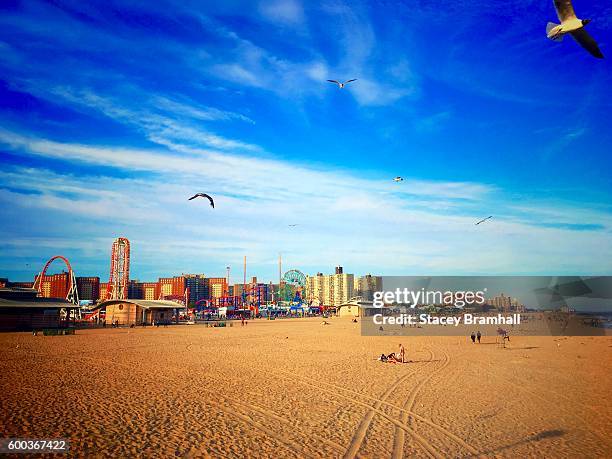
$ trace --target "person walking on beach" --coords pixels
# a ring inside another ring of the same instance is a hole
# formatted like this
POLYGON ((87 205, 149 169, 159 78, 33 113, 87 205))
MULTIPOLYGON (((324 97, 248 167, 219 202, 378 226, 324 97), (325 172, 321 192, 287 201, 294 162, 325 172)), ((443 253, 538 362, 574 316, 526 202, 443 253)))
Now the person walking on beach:
POLYGON ((480 331, 478 329, 477 334, 477 338, 479 345, 481 342, 481 336, 482 336, 480 331))
POLYGON ((400 342, 399 347, 399 358, 401 359, 401 363, 405 363, 405 350, 402 344, 400 342))
POLYGON ((471 339, 472 343, 475 343, 476 336, 474 331, 473 333, 472 331, 471 335, 471 339))

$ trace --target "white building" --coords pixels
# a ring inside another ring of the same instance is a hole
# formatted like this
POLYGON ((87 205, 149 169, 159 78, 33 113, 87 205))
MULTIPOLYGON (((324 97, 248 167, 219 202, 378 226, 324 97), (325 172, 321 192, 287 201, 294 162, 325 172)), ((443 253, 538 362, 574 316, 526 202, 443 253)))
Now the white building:
POLYGON ((354 274, 344 274, 341 267, 336 267, 336 274, 328 275, 324 275, 318 272, 316 276, 306 276, 305 297, 306 301, 315 305, 319 305, 331 307, 338 307, 347 302, 353 297, 354 289, 354 274))

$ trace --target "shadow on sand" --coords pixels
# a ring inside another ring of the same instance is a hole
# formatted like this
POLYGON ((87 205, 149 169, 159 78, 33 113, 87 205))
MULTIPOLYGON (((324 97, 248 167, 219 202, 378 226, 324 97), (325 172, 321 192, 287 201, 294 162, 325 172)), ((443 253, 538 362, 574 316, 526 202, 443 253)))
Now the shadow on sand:
POLYGON ((556 438, 565 435, 566 431, 559 429, 555 429, 553 430, 549 430, 538 433, 520 441, 511 444, 492 450, 490 450, 480 453, 480 455, 490 455, 497 454, 502 451, 508 449, 513 448, 520 445, 543 440, 551 438, 556 438))

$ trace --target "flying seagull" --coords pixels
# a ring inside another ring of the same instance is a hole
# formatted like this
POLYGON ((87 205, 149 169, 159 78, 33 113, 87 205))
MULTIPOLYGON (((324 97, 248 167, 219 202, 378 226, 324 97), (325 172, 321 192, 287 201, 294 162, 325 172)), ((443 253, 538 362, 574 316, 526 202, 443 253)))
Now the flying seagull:
POLYGON ((562 41, 564 35, 569 33, 577 43, 585 49, 592 55, 597 58, 604 58, 604 57, 598 46, 597 42, 588 34, 584 27, 591 22, 591 19, 578 19, 575 14, 571 0, 553 0, 556 11, 561 24, 557 24, 550 22, 546 26, 547 38, 556 41, 562 41))
POLYGON ((481 220, 474 224, 477 225, 478 225, 492 218, 494 216, 488 216, 488 217, 481 220))
POLYGON ((195 195, 188 199, 188 200, 192 200, 199 197, 203 197, 207 198, 210 202, 211 207, 214 208, 214 201, 212 197, 205 193, 196 193, 195 195))
POLYGON ((342 82, 335 80, 326 80, 331 83, 337 84, 340 89, 344 88, 346 84, 350 83, 351 82, 356 81, 356 79, 352 79, 342 82))
POLYGON ((402 177, 398 176, 394 178, 393 181, 396 182, 402 182, 404 179, 402 177))
POLYGON ((291 227, 295 227, 299 225, 300 224, 290 224, 287 226, 291 227))

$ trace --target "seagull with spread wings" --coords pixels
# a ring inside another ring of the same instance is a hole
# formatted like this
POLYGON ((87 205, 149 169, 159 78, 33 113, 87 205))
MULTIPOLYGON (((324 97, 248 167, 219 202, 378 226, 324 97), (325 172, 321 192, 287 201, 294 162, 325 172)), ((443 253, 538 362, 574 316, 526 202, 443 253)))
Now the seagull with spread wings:
POLYGON ((326 80, 331 83, 337 84, 340 89, 344 88, 346 84, 356 81, 358 79, 352 79, 342 82, 335 80, 326 80))
POLYGON ((553 0, 557 15, 561 23, 557 24, 550 22, 546 26, 547 37, 554 41, 561 41, 565 34, 569 33, 575 41, 592 55, 597 58, 604 58, 604 57, 598 46, 597 42, 591 37, 584 27, 591 22, 591 19, 578 19, 575 14, 571 0, 553 0))
POLYGON ((213 198, 209 195, 205 193, 196 193, 196 194, 188 199, 188 200, 192 200, 197 198, 200 197, 207 198, 210 202, 211 207, 214 208, 214 202, 213 198))
POLYGON ((475 223, 475 225, 478 225, 492 218, 494 216, 488 216, 488 217, 481 220, 475 223))

